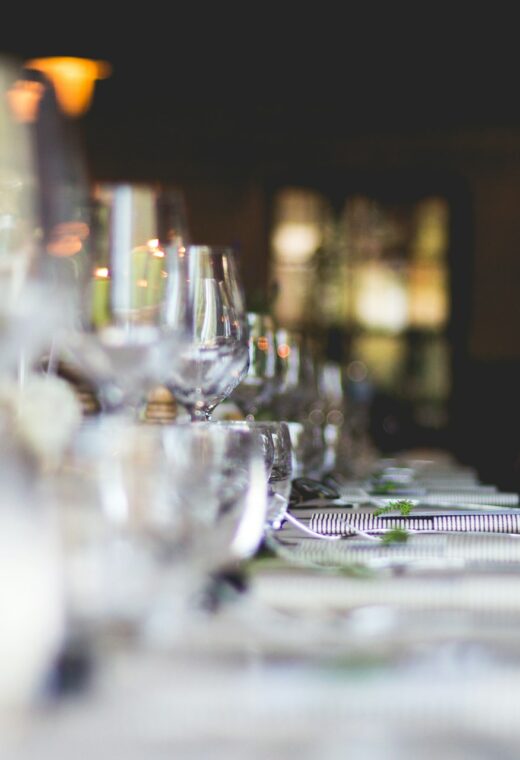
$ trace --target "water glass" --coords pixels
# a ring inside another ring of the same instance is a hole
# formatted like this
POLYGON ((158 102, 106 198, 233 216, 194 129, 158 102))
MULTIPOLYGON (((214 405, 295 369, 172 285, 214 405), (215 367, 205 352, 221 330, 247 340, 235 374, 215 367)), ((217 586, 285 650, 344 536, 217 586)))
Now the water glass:
POLYGON ((265 521, 266 503, 264 459, 257 440, 248 430, 224 430, 211 423, 190 423, 153 426, 108 415, 84 424, 55 483, 65 550, 68 610, 74 626, 94 637, 117 633, 164 639, 181 632, 182 625, 191 620, 193 603, 211 574, 253 555, 262 538, 265 521))
POLYGON ((270 315, 256 312, 248 312, 247 317, 249 332, 249 367, 246 375, 232 393, 230 400, 236 404, 246 419, 255 419, 256 415, 270 402, 275 392, 276 380, 276 344, 274 323, 270 315))
POLYGON ((229 396, 246 375, 249 366, 248 329, 242 285, 234 252, 230 247, 205 245, 188 245, 169 259, 168 282, 168 324, 177 328, 187 337, 165 374, 163 382, 189 413, 192 421, 209 421, 216 406, 229 396))
POLYGON ((289 421, 287 424, 291 438, 293 462, 293 477, 301 477, 320 478, 323 472, 325 462, 326 446, 323 427, 308 421, 303 422, 289 421))
POLYGON ((266 481, 265 485, 267 498, 266 526, 279 527, 288 506, 291 489, 291 482, 293 474, 293 454, 290 434, 288 424, 283 421, 267 421, 246 420, 242 421, 218 421, 213 424, 230 429, 250 429, 260 440, 264 458, 265 473, 266 481))
POLYGON ((121 410, 135 415, 144 403, 148 392, 161 383, 163 376, 174 364, 183 339, 182 329, 170 320, 169 261, 175 257, 183 242, 183 232, 179 229, 178 190, 167 186, 143 183, 99 183, 93 187, 89 215, 91 233, 83 272, 78 275, 75 286, 74 326, 61 332, 60 339, 63 358, 73 364, 94 383, 104 412, 112 412, 121 410))

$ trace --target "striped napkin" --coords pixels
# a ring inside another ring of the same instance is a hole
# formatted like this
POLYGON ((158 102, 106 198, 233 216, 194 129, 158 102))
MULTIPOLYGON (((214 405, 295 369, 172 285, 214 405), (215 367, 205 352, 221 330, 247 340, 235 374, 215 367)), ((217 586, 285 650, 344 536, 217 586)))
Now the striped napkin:
POLYGON ((405 517, 397 516, 375 516, 369 513, 352 512, 347 514, 341 513, 317 512, 312 515, 310 522, 311 530, 327 535, 353 535, 356 531, 371 532, 387 532, 394 529, 401 529, 417 532, 471 532, 504 533, 516 534, 520 532, 520 513, 516 512, 508 513, 488 514, 484 513, 470 514, 437 514, 405 517))

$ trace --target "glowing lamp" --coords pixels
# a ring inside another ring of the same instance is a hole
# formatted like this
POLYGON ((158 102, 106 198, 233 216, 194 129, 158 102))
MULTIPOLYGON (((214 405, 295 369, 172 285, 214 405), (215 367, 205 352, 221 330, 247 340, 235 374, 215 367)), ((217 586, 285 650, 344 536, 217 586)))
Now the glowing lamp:
POLYGON ((377 262, 360 265, 355 276, 355 284, 354 311, 357 322, 368 329, 379 330, 391 333, 398 333, 407 327, 408 321, 408 296, 405 282, 400 273, 387 266, 382 265, 377 262))
POLYGON ((39 105, 44 89, 42 83, 25 80, 17 80, 6 94, 9 105, 16 120, 23 123, 30 123, 36 120, 39 105))
POLYGON ((82 115, 89 109, 93 95, 95 82, 110 76, 112 69, 110 64, 104 61, 98 61, 84 58, 68 57, 44 57, 29 60, 24 63, 26 68, 40 71, 50 79, 54 86, 58 103, 65 114, 70 117, 78 117, 82 115))
POLYGON ((276 199, 275 210, 276 219, 271 238, 271 243, 275 258, 279 262, 289 263, 295 265, 304 265, 311 259, 322 242, 326 221, 327 211, 325 199, 319 194, 302 188, 286 188, 279 192, 276 199))

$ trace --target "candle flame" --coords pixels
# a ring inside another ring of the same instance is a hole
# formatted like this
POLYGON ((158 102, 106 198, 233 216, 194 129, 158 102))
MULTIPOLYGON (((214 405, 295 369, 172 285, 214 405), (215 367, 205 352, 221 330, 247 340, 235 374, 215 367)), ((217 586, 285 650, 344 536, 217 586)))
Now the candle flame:
POLYGON ((151 251, 153 256, 157 258, 164 258, 165 254, 163 250, 158 246, 160 246, 159 239, 155 238, 156 239, 151 239, 147 241, 147 246, 151 251))

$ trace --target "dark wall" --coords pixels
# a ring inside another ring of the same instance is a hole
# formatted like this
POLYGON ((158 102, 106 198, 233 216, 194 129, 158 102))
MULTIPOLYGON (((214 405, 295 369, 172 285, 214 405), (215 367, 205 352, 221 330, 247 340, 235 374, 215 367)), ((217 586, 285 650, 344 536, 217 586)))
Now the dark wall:
POLYGON ((469 15, 421 13, 415 24, 409 13, 401 20, 392 6, 384 17, 369 7, 366 20, 353 19, 350 7, 348 24, 332 21, 323 27, 313 11, 307 34, 293 27, 276 32, 271 20, 256 42, 245 26, 237 32, 211 23, 183 26, 176 9, 173 26, 152 14, 146 29, 146 14, 125 17, 125 34, 112 29, 103 41, 101 32, 64 36, 61 25, 10 22, 0 49, 23 59, 41 55, 76 55, 107 59, 113 64, 113 76, 97 84, 93 104, 80 126, 92 179, 164 180, 184 187, 194 240, 236 243, 241 252, 242 270, 248 291, 267 285, 270 192, 279 183, 314 182, 336 195, 376 180, 398 191, 400 182, 438 180, 452 195, 455 212, 451 252, 453 318, 450 327, 455 382, 450 407, 450 444, 460 457, 479 466, 485 478, 520 490, 518 433, 520 248, 520 101, 517 96, 519 62, 516 22, 502 18, 497 31, 487 11, 480 22, 475 10, 469 15), (497 53, 489 55, 495 37, 497 53))
POLYGON ((270 201, 275 188, 284 184, 302 184, 324 190, 332 199, 343 197, 348 191, 378 188, 389 197, 435 188, 449 196, 453 208, 451 258, 453 314, 449 331, 453 363, 453 391, 450 403, 449 445, 459 458, 478 467, 484 479, 520 491, 519 403, 520 347, 519 331, 520 253, 520 129, 490 127, 362 133, 342 133, 337 124, 329 134, 317 122, 299 130, 297 116, 280 119, 279 130, 274 115, 257 122, 249 112, 236 119, 208 115, 203 129, 203 115, 195 111, 193 116, 151 125, 138 122, 133 130, 86 120, 84 131, 92 175, 99 178, 163 179, 177 183, 185 189, 194 240, 235 243, 241 253, 241 264, 247 291, 268 287, 270 201))

